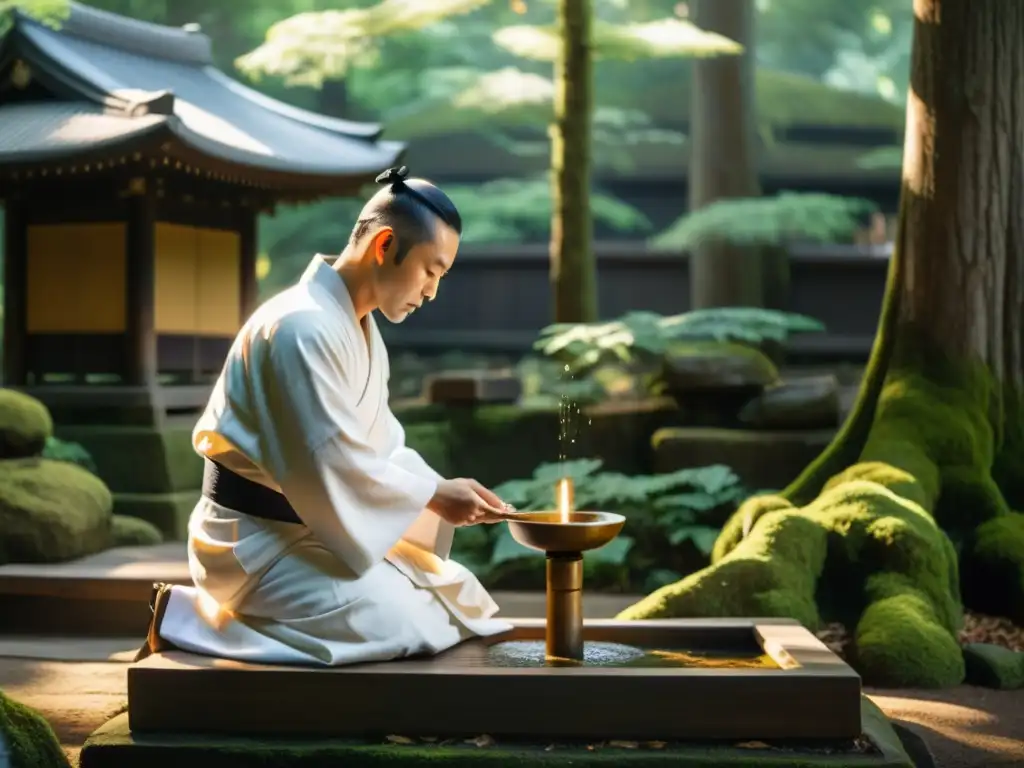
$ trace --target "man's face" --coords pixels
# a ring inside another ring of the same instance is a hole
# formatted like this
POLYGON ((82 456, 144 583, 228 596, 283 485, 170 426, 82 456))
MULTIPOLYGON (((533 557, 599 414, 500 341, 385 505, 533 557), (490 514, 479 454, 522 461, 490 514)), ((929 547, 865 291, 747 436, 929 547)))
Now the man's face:
POLYGON ((413 246, 399 264, 395 264, 396 243, 386 250, 385 257, 378 270, 375 293, 380 311, 391 323, 400 323, 427 300, 433 300, 437 294, 440 281, 452 266, 459 246, 459 236, 447 225, 439 222, 433 240, 413 246))

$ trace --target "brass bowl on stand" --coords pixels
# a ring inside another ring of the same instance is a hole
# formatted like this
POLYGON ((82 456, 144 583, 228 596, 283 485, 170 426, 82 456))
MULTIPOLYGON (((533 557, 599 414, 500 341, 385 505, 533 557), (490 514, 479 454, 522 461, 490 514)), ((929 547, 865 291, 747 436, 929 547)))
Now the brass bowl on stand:
POLYGON ((508 523, 513 538, 525 547, 546 553, 546 566, 547 618, 546 627, 546 653, 548 657, 581 661, 583 657, 583 612, 582 608, 583 552, 599 548, 609 543, 619 534, 625 522, 625 516, 604 512, 570 512, 566 521, 559 511, 517 513, 508 523))

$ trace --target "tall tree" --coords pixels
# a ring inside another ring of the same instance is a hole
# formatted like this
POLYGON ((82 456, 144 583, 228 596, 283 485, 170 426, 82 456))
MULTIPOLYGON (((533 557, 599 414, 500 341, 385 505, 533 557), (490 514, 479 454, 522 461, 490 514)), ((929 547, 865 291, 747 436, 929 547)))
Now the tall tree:
MULTIPOLYGON (((737 56, 709 58, 694 61, 691 118, 691 159, 689 185, 689 209, 697 210, 717 201, 734 198, 752 198, 761 195, 758 177, 754 99, 754 56, 752 48, 755 10, 753 0, 697 0, 693 5, 695 22, 699 27, 722 35, 743 45, 743 53, 737 56)), ((726 306, 764 306, 763 265, 760 253, 754 248, 720 240, 699 246, 690 254, 691 305, 695 309, 726 306)))
POLYGON ((916 0, 899 231, 874 350, 855 409, 829 449, 782 496, 754 497, 739 509, 717 540, 712 566, 646 598, 623 614, 626 618, 712 614, 793 616, 813 627, 831 613, 854 629, 854 662, 869 682, 911 686, 952 685, 963 679, 964 667, 956 635, 964 606, 1024 623, 1024 514, 1024 471, 1024 87, 1024 4, 993 0, 916 0))
POLYGON ((555 322, 593 322, 597 320, 596 260, 591 246, 592 226, 590 207, 591 129, 590 124, 593 106, 593 78, 590 48, 592 19, 591 0, 558 0, 558 23, 561 39, 554 72, 556 90, 552 131, 552 165, 553 203, 550 249, 550 270, 555 322))

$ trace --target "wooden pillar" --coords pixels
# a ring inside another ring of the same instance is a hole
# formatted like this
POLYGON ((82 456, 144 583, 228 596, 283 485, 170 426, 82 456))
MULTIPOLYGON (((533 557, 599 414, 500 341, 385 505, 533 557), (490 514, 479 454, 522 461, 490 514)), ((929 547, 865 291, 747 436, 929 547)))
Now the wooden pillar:
POLYGON ((257 225, 257 211, 252 208, 246 208, 239 211, 240 253, 240 273, 239 277, 241 282, 240 299, 240 309, 241 321, 243 324, 256 309, 258 300, 258 283, 256 271, 256 265, 258 248, 257 225))
POLYGON ((125 367, 124 372, 125 384, 136 386, 157 386, 157 354, 154 324, 155 290, 155 235, 156 203, 154 195, 143 179, 134 179, 131 184, 126 232, 126 293, 125 367))
POLYGON ((4 260, 3 351, 3 384, 9 388, 27 385, 27 261, 28 255, 27 232, 27 206, 21 198, 9 197, 4 205, 4 260))

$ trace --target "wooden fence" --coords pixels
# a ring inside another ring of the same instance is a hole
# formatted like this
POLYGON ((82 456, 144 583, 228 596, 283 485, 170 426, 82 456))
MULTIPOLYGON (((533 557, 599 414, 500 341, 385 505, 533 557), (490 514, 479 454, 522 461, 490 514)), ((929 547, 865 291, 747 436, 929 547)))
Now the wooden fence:
MULTIPOLYGON (((400 326, 381 325, 390 348, 425 354, 454 350, 514 354, 528 351, 540 329, 551 322, 551 292, 549 286, 549 260, 546 246, 524 245, 462 249, 455 267, 442 282, 438 300, 427 305, 400 326)), ((876 329, 889 261, 884 250, 839 245, 791 248, 791 280, 788 310, 817 318, 826 325, 827 333, 796 336, 790 344, 790 358, 811 361, 861 361, 867 358, 876 329)), ((671 315, 689 309, 689 264, 684 254, 653 251, 636 243, 606 243, 595 246, 598 269, 599 312, 602 319, 611 319, 631 310, 647 310, 671 315)))

